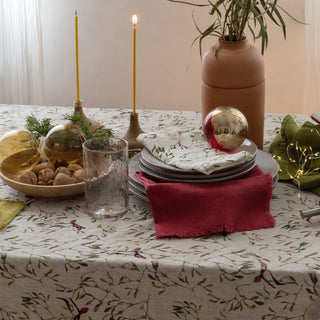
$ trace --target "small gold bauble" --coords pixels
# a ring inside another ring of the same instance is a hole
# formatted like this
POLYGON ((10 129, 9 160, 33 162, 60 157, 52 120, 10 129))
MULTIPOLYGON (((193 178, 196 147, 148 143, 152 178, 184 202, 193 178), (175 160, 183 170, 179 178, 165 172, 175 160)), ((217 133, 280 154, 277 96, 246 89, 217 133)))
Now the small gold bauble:
POLYGON ((5 174, 9 176, 16 176, 28 171, 32 170, 33 167, 38 163, 40 156, 38 148, 39 147, 39 143, 35 136, 28 132, 23 130, 14 130, 16 131, 11 131, 1 137, 0 142, 0 163, 1 171, 5 174))
POLYGON ((64 124, 58 125, 51 129, 48 133, 45 140, 45 147, 44 149, 47 156, 51 161, 51 162, 57 166, 60 165, 66 165, 74 163, 81 163, 83 159, 82 148, 82 144, 86 139, 84 134, 81 129, 73 125, 70 121, 66 121, 64 124))

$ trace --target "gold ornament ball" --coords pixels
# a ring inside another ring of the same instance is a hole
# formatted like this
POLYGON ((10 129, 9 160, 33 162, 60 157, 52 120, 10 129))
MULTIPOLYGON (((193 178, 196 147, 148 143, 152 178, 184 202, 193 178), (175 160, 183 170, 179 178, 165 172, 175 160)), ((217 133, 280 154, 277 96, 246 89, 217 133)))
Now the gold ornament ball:
POLYGON ((82 145, 86 138, 84 134, 81 129, 73 125, 71 121, 66 121, 65 123, 56 126, 49 131, 46 137, 44 150, 46 155, 51 161, 51 162, 57 166, 62 165, 67 165, 75 163, 81 163, 83 160, 82 145))
POLYGON ((16 131, 11 131, 1 137, 0 142, 0 167, 2 172, 9 177, 12 178, 25 172, 32 170, 34 166, 38 163, 40 157, 39 150, 39 143, 36 137, 30 133, 26 131, 22 130, 14 130, 16 131))
POLYGON ((240 146, 244 141, 248 134, 248 123, 246 118, 242 112, 237 109, 233 107, 221 106, 216 108, 207 115, 204 122, 204 133, 206 138, 213 148, 229 151, 229 150, 233 150, 240 146))

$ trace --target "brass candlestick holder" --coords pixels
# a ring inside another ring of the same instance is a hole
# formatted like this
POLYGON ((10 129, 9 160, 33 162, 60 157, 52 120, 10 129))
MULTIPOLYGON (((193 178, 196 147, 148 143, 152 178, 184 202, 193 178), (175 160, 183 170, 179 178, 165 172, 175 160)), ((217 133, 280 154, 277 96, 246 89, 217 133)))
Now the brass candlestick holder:
POLYGON ((140 151, 143 147, 143 145, 136 140, 136 139, 139 134, 144 132, 140 127, 137 113, 131 113, 130 116, 130 120, 129 127, 126 133, 122 138, 128 141, 129 149, 130 152, 140 151))
POLYGON ((87 118, 84 113, 83 110, 82 106, 82 102, 79 100, 75 100, 74 103, 74 115, 79 114, 81 115, 82 119, 85 123, 93 125, 92 126, 92 131, 94 132, 99 126, 100 128, 100 124, 96 121, 92 119, 87 118))

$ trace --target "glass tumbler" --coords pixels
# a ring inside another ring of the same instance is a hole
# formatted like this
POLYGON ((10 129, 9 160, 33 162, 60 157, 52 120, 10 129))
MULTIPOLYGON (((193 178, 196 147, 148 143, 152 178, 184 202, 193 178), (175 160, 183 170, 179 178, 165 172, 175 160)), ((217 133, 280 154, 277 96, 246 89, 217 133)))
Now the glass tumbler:
POLYGON ((119 217, 127 211, 128 207, 128 199, 129 195, 128 186, 128 144, 126 140, 118 138, 99 137, 86 140, 83 144, 83 160, 85 188, 85 199, 87 212, 96 218, 106 218, 119 217))

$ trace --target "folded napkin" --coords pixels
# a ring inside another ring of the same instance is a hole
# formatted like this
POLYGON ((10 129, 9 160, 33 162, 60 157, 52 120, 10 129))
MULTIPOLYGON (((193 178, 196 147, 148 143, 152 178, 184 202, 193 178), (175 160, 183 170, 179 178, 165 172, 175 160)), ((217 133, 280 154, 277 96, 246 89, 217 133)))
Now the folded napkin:
POLYGON ((165 132, 155 132, 143 133, 138 136, 137 140, 152 153, 154 157, 170 165, 186 170, 194 170, 205 174, 209 174, 219 168, 228 167, 232 163, 243 163, 248 161, 253 157, 248 151, 242 151, 231 153, 213 149, 209 144, 202 136, 201 132, 185 132, 175 132, 171 133, 165 132))
POLYGON ((193 237, 206 235, 218 232, 236 232, 271 227, 275 225, 275 221, 270 212, 270 202, 272 194, 273 184, 271 173, 264 174, 257 165, 249 173, 235 180, 209 184, 169 183, 157 182, 141 171, 136 172, 137 178, 144 184, 153 215, 154 223, 157 238, 170 236, 183 237, 193 237))
POLYGON ((13 218, 20 212, 25 208, 26 203, 22 201, 18 201, 10 200, 0 199, 0 229, 4 228, 8 223, 10 223, 13 218))
POLYGON ((308 121, 306 122, 299 128, 291 115, 286 115, 282 122, 280 131, 276 136, 270 146, 270 151, 278 162, 280 167, 279 176, 279 180, 290 181, 302 190, 307 190, 320 195, 320 125, 316 125, 308 121))

